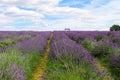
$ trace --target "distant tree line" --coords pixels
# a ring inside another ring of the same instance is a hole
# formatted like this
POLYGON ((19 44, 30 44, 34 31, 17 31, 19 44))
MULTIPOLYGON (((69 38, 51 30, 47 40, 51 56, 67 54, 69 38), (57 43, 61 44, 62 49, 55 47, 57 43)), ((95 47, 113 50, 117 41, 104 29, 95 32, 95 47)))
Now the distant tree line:
POLYGON ((120 26, 115 24, 116 25, 114 25, 110 27, 110 31, 120 31, 120 26))

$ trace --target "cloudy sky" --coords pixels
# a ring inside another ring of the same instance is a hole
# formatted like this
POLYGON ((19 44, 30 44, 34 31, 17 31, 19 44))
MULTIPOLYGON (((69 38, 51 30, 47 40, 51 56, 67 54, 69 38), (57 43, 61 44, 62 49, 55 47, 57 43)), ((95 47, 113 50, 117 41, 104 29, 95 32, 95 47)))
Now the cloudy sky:
POLYGON ((43 31, 56 30, 64 30, 65 28, 69 28, 72 30, 109 30, 109 27, 114 24, 119 24, 120 26, 120 0, 0 0, 0 31, 11 31, 18 30, 16 31, 25 30, 43 31))

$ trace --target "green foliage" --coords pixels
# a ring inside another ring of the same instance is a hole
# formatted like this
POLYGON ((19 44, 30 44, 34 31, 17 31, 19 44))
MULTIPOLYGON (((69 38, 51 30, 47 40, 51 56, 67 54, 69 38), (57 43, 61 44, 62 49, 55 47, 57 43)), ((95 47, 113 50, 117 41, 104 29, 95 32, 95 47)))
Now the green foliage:
POLYGON ((10 74, 10 72, 6 73, 6 71, 7 71, 9 66, 11 66, 15 64, 17 64, 17 65, 22 67, 25 73, 26 79, 27 80, 31 80, 29 79, 33 76, 32 75, 34 72, 35 67, 38 65, 39 57, 40 59, 41 55, 40 53, 36 53, 36 55, 35 55, 31 53, 21 53, 19 50, 15 49, 12 49, 8 50, 2 53, 0 53, 0 80, 10 80, 11 76, 9 75, 13 75, 15 72, 10 74), (5 76, 2 75, 5 74, 5 76))
POLYGON ((5 47, 12 44, 12 40, 3 40, 5 41, 0 41, 0 47, 5 47))
POLYGON ((74 63, 74 58, 76 57, 72 56, 65 56, 67 57, 62 57, 56 60, 52 58, 50 59, 49 60, 47 67, 48 65, 47 71, 45 76, 45 80, 103 80, 103 78, 99 77, 95 71, 94 70, 92 65, 85 61, 81 61, 77 64, 74 63))
POLYGON ((120 73, 119 75, 120 71, 120 55, 113 55, 110 60, 110 68, 111 72, 115 79, 116 80, 120 80, 120 73))
POLYGON ((116 43, 119 47, 120 45, 120 37, 112 37, 111 41, 114 43, 116 43))
POLYGON ((110 31, 120 31, 120 26, 118 25, 112 25, 114 26, 110 27, 110 31))
POLYGON ((107 45, 98 45, 100 46, 96 46, 92 52, 91 54, 97 57, 104 57, 113 53, 114 51, 114 50, 111 46, 107 45))
POLYGON ((0 41, 0 47, 3 47, 4 48, 10 45, 15 44, 18 42, 28 38, 32 37, 32 35, 25 35, 23 36, 13 40, 8 40, 0 41))
POLYGON ((82 44, 84 48, 91 52, 92 52, 94 48, 95 42, 94 42, 90 40, 85 40, 85 42, 84 40, 82 44))
POLYGON ((10 38, 14 36, 16 36, 16 34, 9 34, 3 37, 6 38, 10 38))
MULTIPOLYGON (((114 77, 115 80, 120 80, 120 74, 119 76, 120 70, 120 56, 119 58, 117 57, 112 56, 115 55, 119 55, 119 51, 115 48, 112 48, 110 45, 108 49, 108 45, 107 48, 105 44, 104 46, 106 47, 103 47, 107 49, 102 50, 104 49, 101 49, 103 53, 108 53, 106 55, 104 54, 105 55, 101 54, 102 55, 98 54, 95 56, 94 56, 100 63, 102 65, 107 68, 107 74, 109 74, 113 77, 114 77), (116 65, 117 63, 117 67, 116 65), (105 50, 106 50, 106 51, 105 52, 105 50), (114 64, 111 64, 112 63, 114 64)), ((99 51, 98 50, 98 52, 99 52, 99 51)))
POLYGON ((37 65, 39 64, 39 60, 43 55, 44 54, 36 53, 35 55, 31 53, 28 53, 28 56, 25 57, 28 57, 29 61, 27 64, 29 67, 30 68, 26 69, 26 80, 31 80, 32 76, 33 78, 34 70, 35 70, 37 65))
POLYGON ((24 57, 26 56, 21 55, 23 54, 15 50, 10 50, 5 52, 4 52, 0 54, 0 68, 2 68, 0 71, 1 72, 0 77, 1 75, 3 77, 0 78, 2 80, 7 80, 11 78, 9 77, 11 77, 9 73, 6 73, 6 71, 8 68, 8 67, 13 65, 14 64, 19 64, 17 65, 22 66, 27 69, 29 67, 26 66, 27 62, 26 58, 24 57), (3 76, 2 75, 3 73, 3 75, 5 74, 7 75, 3 76), (3 71, 1 71, 1 70, 2 70, 3 71))
POLYGON ((84 39, 84 37, 80 37, 76 39, 77 44, 78 43, 81 43, 84 39))
POLYGON ((103 38, 104 37, 99 35, 95 37, 96 41, 99 41, 103 39, 103 38))

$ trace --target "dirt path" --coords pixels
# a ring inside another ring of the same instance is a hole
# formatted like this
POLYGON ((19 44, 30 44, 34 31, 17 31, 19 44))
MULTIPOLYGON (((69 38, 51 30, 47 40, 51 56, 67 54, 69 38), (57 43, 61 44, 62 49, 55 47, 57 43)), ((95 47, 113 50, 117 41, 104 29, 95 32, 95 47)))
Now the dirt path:
POLYGON ((33 79, 31 80, 42 80, 42 75, 43 77, 44 73, 46 70, 47 61, 48 55, 50 48, 50 41, 53 36, 53 33, 51 33, 49 40, 47 42, 46 51, 45 49, 44 56, 40 59, 39 63, 38 67, 37 67, 33 76, 33 79))
POLYGON ((109 74, 107 68, 100 64, 99 61, 96 60, 97 62, 95 65, 102 74, 103 76, 104 74, 104 80, 113 80, 115 79, 111 76, 110 72, 109 74))

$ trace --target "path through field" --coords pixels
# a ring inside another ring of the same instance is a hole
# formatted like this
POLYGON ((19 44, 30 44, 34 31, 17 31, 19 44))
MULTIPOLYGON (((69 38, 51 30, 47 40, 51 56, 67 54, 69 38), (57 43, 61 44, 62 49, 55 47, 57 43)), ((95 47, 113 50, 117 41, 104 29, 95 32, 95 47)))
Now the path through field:
MULTIPOLYGON (((47 65, 46 67, 48 60, 48 55, 50 48, 50 43, 53 36, 53 33, 51 33, 49 40, 48 38, 46 49, 43 56, 39 61, 39 65, 37 67, 35 71, 32 79, 30 80, 43 80, 43 76, 46 70, 47 65)), ((95 65, 98 69, 99 71, 103 73, 104 77, 104 80, 114 80, 113 76, 112 78, 111 75, 106 72, 108 72, 106 67, 102 66, 99 61, 96 60, 96 64, 95 65), (105 73, 105 74, 104 75, 104 73, 105 73), (106 73, 107 73, 107 74, 106 75, 106 73)))
POLYGON ((99 71, 103 73, 104 77, 105 80, 114 80, 114 79, 110 74, 109 72, 108 74, 108 71, 106 67, 105 67, 101 64, 100 63, 100 62, 96 60, 97 62, 95 65, 97 66, 99 71))
POLYGON ((53 35, 53 33, 51 33, 49 40, 47 42, 46 51, 45 49, 44 56, 40 59, 39 63, 38 67, 37 67, 33 76, 33 79, 31 80, 42 80, 42 76, 43 76, 46 70, 47 61, 48 55, 50 48, 50 41, 53 35))

